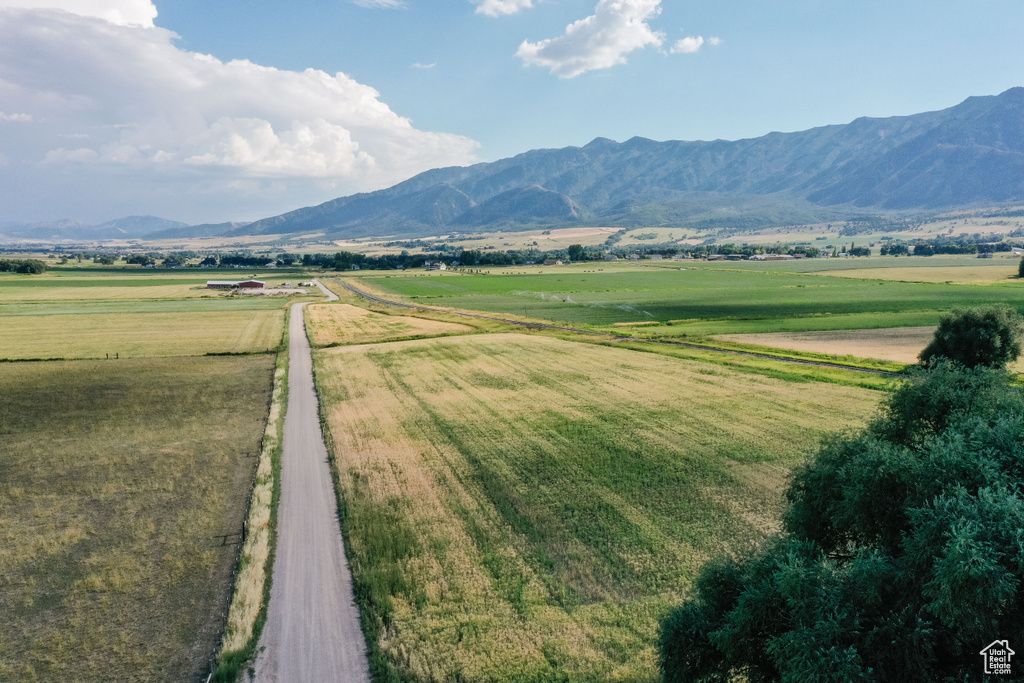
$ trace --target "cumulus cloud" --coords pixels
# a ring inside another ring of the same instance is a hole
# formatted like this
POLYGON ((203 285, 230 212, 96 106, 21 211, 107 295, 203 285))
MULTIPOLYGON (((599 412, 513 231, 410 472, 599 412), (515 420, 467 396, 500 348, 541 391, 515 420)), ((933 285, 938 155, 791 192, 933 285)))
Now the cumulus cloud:
POLYGON ((19 113, 6 114, 0 110, 0 122, 30 122, 34 119, 31 114, 19 113))
POLYGON ((677 41, 671 48, 671 53, 688 54, 696 53, 706 43, 713 46, 719 45, 721 41, 719 37, 712 37, 706 40, 701 36, 688 36, 677 41))
POLYGON ((473 0, 477 6, 476 13, 494 17, 514 14, 524 9, 528 9, 534 6, 533 0, 473 0))
POLYGON ((0 127, 0 142, 8 162, 0 183, 14 179, 14 168, 53 173, 58 169, 70 180, 78 169, 89 169, 83 184, 97 183, 103 172, 137 185, 136 197, 145 195, 141 185, 205 193, 220 189, 263 187, 286 194, 296 188, 295 199, 287 208, 306 202, 314 184, 321 200, 351 191, 377 189, 436 166, 467 164, 475 161, 476 142, 461 136, 419 130, 381 101, 378 92, 340 72, 332 75, 319 70, 285 71, 242 60, 227 61, 177 48, 175 33, 140 24, 144 2, 91 0, 65 0, 68 7, 55 10, 9 7, 27 0, 0 0, 0 99, 13 114, 3 114, 0 121, 33 121, 31 128, 0 127), (72 6, 89 10, 73 15, 66 10, 72 6), (118 21, 109 20, 116 9, 118 21))
POLYGON ((99 18, 118 25, 152 27, 157 14, 157 8, 148 0, 0 0, 0 8, 43 9, 57 9, 79 15, 99 18))
POLYGON ((704 38, 701 36, 689 36, 677 41, 671 48, 671 52, 676 53, 688 54, 697 52, 704 43, 704 38))
POLYGON ((562 36, 537 42, 523 41, 516 54, 526 63, 550 68, 551 73, 561 78, 572 78, 588 71, 607 68, 626 62, 626 55, 633 51, 651 45, 658 47, 664 42, 664 34, 651 28, 647 21, 660 13, 660 0, 599 0, 594 14, 569 25, 562 36))

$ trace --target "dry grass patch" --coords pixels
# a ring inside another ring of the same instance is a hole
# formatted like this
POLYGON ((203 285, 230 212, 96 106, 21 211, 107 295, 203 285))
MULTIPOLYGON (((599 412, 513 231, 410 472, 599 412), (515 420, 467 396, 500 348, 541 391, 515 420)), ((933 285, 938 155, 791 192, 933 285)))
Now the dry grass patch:
POLYGON ((6 317, 0 327, 0 359, 57 358, 73 359, 114 357, 116 352, 122 358, 197 355, 212 353, 242 353, 266 351, 277 347, 281 339, 284 309, 269 310, 202 312, 49 315, 6 317))
POLYGON ((659 617, 682 597, 696 568, 714 553, 741 547, 776 527, 786 473, 827 432, 857 425, 875 408, 878 392, 811 382, 799 384, 656 355, 521 334, 497 334, 337 348, 317 353, 317 376, 337 463, 346 541, 377 665, 412 681, 555 680, 653 681, 657 677, 654 642, 659 617))
POLYGON ((820 331, 716 335, 715 339, 759 346, 840 356, 849 356, 887 360, 908 364, 915 363, 920 352, 932 340, 936 328, 932 326, 883 329, 832 330, 820 331))
POLYGON ((4 364, 0 377, 0 610, 0 681, 193 681, 208 666, 222 626, 247 498, 258 452, 270 395, 273 355, 259 356, 4 364))
POLYGON ((370 311, 354 305, 340 303, 336 304, 321 304, 308 306, 307 324, 312 334, 313 343, 318 346, 377 342, 388 339, 455 334, 462 334, 473 331, 472 326, 414 317, 387 315, 370 311))

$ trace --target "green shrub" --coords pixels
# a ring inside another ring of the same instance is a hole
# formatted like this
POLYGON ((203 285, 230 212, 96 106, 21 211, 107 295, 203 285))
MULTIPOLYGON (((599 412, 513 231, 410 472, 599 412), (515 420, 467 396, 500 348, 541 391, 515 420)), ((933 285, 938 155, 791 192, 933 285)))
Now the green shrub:
POLYGON ((989 367, 1002 367, 1018 358, 1021 352, 1021 328, 1024 321, 1016 310, 1004 304, 997 304, 967 309, 955 309, 942 317, 933 340, 920 354, 920 360, 925 363, 937 358, 946 358, 968 367, 984 366, 989 367))

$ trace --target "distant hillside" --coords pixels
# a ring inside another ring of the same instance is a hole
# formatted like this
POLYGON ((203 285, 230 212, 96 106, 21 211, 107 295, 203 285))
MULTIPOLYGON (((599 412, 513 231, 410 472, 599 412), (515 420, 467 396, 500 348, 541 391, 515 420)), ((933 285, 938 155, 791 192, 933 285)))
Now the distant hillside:
POLYGON ((224 223, 195 225, 170 228, 150 233, 145 236, 145 240, 161 240, 184 239, 218 236, 245 226, 249 223, 229 222, 224 223))
POLYGON ((96 225, 87 225, 77 221, 68 220, 15 225, 7 225, 0 229, 0 235, 14 238, 47 241, 71 240, 76 241, 96 241, 118 239, 135 239, 146 238, 155 232, 188 227, 186 223, 150 216, 130 216, 96 225))
POLYGON ((923 211, 1024 200, 1024 88, 1013 88, 998 96, 974 97, 946 110, 902 117, 861 118, 849 123, 737 141, 658 142, 638 137, 621 143, 599 138, 583 147, 536 150, 491 163, 431 170, 385 190, 344 197, 232 229, 229 234, 271 234, 319 231, 351 237, 388 234, 425 235, 456 225, 460 230, 540 225, 555 227, 584 223, 623 226, 663 225, 747 229, 773 224, 798 223, 897 210, 923 211))

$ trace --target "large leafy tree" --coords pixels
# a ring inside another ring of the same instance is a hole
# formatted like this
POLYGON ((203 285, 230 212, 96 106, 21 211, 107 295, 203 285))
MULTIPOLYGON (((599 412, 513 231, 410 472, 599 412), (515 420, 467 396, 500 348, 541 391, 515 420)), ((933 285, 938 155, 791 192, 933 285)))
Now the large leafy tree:
POLYGON ((834 439, 798 470, 787 494, 790 504, 780 533, 749 553, 717 559, 703 569, 687 602, 667 616, 660 629, 660 663, 667 683, 712 682, 898 681, 902 683, 982 680, 981 649, 996 639, 1008 639, 1012 648, 1024 645, 1024 399, 1003 371, 983 367, 969 368, 943 359, 916 371, 886 402, 879 416, 863 431, 834 439))
POLYGON ((942 317, 932 342, 921 352, 920 357, 923 364, 940 357, 952 360, 968 367, 984 366, 991 367, 1003 367, 1021 354, 1022 318, 1016 310, 1004 304, 963 309, 955 309, 942 317))

